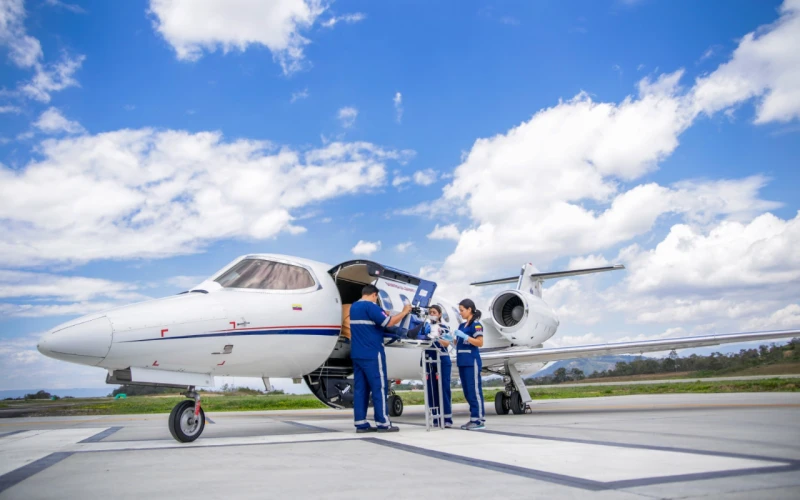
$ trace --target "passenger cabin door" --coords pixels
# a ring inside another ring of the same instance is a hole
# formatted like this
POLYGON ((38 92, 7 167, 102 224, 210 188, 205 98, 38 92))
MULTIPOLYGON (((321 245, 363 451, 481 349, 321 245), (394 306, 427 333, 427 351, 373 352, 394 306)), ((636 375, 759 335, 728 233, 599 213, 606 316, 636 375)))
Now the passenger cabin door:
POLYGON ((436 283, 417 277, 408 272, 382 265, 375 262, 364 260, 356 260, 341 263, 328 271, 334 279, 353 283, 368 284, 373 284, 381 291, 380 296, 382 305, 389 311, 400 311, 406 302, 414 306, 429 307, 436 288, 436 283))

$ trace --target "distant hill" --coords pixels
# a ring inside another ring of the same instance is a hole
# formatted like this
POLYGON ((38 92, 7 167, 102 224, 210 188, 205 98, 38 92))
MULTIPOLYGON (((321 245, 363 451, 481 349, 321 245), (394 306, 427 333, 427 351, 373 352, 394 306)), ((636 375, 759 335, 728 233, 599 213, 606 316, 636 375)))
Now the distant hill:
MULTIPOLYGON (((111 393, 117 386, 111 385, 104 388, 82 388, 60 389, 52 389, 44 388, 45 391, 60 397, 70 396, 78 398, 97 397, 104 397, 111 393)), ((27 394, 32 394, 42 389, 38 388, 36 389, 12 390, 0 390, 0 400, 7 398, 12 398, 23 397, 27 394)))
POLYGON ((563 360, 554 363, 535 373, 530 377, 535 378, 551 375, 558 369, 562 367, 569 371, 574 368, 582 370, 586 376, 597 371, 601 371, 611 369, 619 362, 630 362, 640 358, 640 356, 624 355, 608 355, 589 358, 578 358, 563 360))

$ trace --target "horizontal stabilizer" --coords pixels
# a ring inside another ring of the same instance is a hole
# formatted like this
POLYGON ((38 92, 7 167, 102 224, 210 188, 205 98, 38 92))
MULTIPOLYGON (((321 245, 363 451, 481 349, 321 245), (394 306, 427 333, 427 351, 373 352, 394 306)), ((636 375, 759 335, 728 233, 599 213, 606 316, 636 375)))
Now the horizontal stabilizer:
MULTIPOLYGON (((533 273, 529 275, 535 281, 551 279, 609 271, 625 269, 624 265, 620 264, 615 264, 617 265, 592 268, 542 273, 533 273)), ((512 277, 471 283, 472 286, 485 286, 516 283, 520 280, 520 275, 512 277)))

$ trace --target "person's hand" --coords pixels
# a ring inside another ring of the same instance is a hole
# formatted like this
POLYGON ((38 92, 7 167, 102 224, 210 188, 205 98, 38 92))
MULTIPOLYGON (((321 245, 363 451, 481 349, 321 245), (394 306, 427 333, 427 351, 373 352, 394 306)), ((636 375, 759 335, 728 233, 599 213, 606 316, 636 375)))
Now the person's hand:
POLYGON ((403 307, 402 312, 403 316, 404 316, 408 315, 411 311, 412 310, 412 306, 409 304, 407 304, 403 307))
POLYGON ((462 331, 460 330, 459 330, 455 333, 456 337, 463 339, 466 342, 468 338, 471 338, 469 336, 462 331))

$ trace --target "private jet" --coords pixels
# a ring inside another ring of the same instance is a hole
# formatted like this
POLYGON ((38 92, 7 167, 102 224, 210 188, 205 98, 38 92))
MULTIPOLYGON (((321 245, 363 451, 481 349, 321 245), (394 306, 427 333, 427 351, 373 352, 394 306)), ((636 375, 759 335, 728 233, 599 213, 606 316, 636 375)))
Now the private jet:
MULTIPOLYGON (((106 383, 181 388, 187 399, 174 406, 167 423, 174 438, 181 442, 195 441, 203 431, 206 421, 197 387, 213 387, 216 376, 260 377, 269 391, 271 378, 291 378, 297 383, 304 381, 319 400, 333 409, 353 408, 352 363, 350 356, 349 305, 360 299, 362 286, 374 283, 380 290, 380 305, 390 313, 410 302, 419 312, 437 303, 443 308, 443 321, 453 330, 461 322, 455 302, 435 296, 436 283, 370 260, 351 260, 334 266, 297 257, 269 254, 252 254, 239 257, 202 283, 177 295, 119 307, 66 322, 43 335, 37 349, 50 358, 107 369, 106 383)), ((497 415, 526 413, 532 403, 521 374, 532 372, 555 360, 615 354, 638 354, 729 343, 787 338, 800 334, 800 330, 767 331, 552 348, 543 348, 543 343, 555 335, 560 324, 556 313, 542 300, 542 286, 545 280, 624 269, 622 265, 544 273, 525 263, 517 276, 475 283, 479 286, 515 284, 515 288, 496 293, 483 317, 485 339, 481 353, 485 375, 502 375, 505 386, 494 398, 497 415)), ((385 350, 390 381, 420 379, 420 345, 390 341, 385 350)), ((392 389, 387 396, 391 416, 401 416, 404 402, 392 389)))

